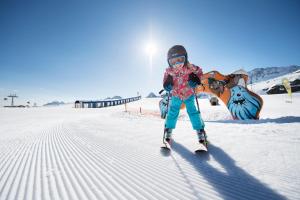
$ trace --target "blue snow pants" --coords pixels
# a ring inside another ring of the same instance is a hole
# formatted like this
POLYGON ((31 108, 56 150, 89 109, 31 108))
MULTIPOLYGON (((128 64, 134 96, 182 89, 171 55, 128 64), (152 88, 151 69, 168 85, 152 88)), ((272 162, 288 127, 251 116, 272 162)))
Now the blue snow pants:
POLYGON ((204 129, 204 125, 205 126, 200 114, 196 108, 195 105, 195 99, 194 95, 191 95, 190 97, 185 100, 181 100, 179 97, 173 96, 171 99, 171 103, 167 116, 166 121, 166 125, 165 123, 166 128, 174 129, 176 126, 177 120, 178 118, 181 105, 183 102, 185 103, 187 112, 189 116, 190 120, 192 124, 193 129, 196 130, 204 129))

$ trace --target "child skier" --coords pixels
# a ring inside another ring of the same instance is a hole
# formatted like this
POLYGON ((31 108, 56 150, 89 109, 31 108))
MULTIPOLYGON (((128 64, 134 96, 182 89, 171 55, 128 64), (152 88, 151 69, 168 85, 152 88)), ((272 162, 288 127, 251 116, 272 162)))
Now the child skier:
POLYGON ((169 66, 166 70, 164 75, 163 86, 166 91, 172 93, 171 102, 169 110, 167 114, 165 125, 165 136, 164 140, 169 143, 171 142, 172 130, 175 128, 179 113, 182 102, 186 105, 187 112, 189 116, 193 128, 196 132, 198 137, 199 142, 205 145, 206 139, 206 135, 204 129, 204 123, 198 111, 195 106, 195 95, 194 90, 201 82, 200 80, 203 73, 201 68, 189 63, 186 49, 180 45, 176 45, 169 49, 167 57, 169 66))

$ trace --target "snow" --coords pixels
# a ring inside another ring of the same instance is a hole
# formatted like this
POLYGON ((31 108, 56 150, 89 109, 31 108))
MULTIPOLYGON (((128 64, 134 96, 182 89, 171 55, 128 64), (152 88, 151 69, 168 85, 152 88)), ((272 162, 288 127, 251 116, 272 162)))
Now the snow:
POLYGON ((255 83, 265 81, 271 79, 277 78, 277 77, 292 73, 298 70, 300 70, 300 66, 294 65, 289 65, 291 66, 274 67, 256 68, 248 72, 249 76, 250 74, 249 81, 250 82, 255 83))
POLYGON ((201 112, 206 124, 206 129, 210 142, 209 153, 198 155, 194 154, 197 144, 196 136, 193 131, 185 111, 182 111, 174 133, 173 151, 169 154, 160 150, 164 120, 160 119, 158 105, 159 98, 145 99, 127 104, 127 113, 124 105, 97 109, 76 109, 69 105, 57 107, 21 108, 0 108, 0 199, 73 199, 235 199, 300 199, 300 137, 299 133, 300 125, 300 93, 293 95, 293 103, 286 103, 286 95, 269 95, 263 96, 264 104, 261 114, 261 120, 239 121, 232 120, 230 114, 224 105, 216 106, 210 106, 208 99, 199 99, 201 112))
POLYGON ((280 76, 279 76, 275 78, 269 79, 265 81, 262 81, 258 82, 248 85, 248 88, 256 93, 261 94, 266 94, 266 90, 263 89, 267 89, 270 88, 273 86, 278 85, 282 85, 282 79, 285 78, 286 78, 291 82, 297 79, 300 79, 300 70, 299 70, 280 76))

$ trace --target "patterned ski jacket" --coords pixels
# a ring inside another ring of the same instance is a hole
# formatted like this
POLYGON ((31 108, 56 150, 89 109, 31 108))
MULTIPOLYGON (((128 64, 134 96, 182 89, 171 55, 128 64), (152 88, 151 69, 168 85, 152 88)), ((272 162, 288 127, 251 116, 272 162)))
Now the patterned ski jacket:
POLYGON ((200 79, 200 81, 203 74, 203 73, 201 68, 192 64, 188 63, 188 64, 181 69, 182 70, 175 69, 171 67, 168 67, 165 72, 164 75, 163 84, 166 80, 168 75, 171 75, 173 78, 173 84, 172 96, 176 96, 180 98, 182 100, 184 100, 193 95, 193 89, 189 87, 188 82, 189 74, 191 73, 195 73, 200 79))

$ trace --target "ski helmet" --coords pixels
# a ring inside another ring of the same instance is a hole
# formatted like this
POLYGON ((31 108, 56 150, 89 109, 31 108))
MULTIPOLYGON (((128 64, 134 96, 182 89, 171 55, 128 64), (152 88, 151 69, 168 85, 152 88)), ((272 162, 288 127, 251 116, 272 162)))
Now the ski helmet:
POLYGON ((172 47, 171 47, 168 52, 167 56, 167 60, 170 67, 171 67, 171 64, 169 63, 169 59, 181 56, 184 56, 185 58, 185 64, 184 62, 185 66, 188 62, 188 57, 186 49, 181 45, 176 45, 172 47))

